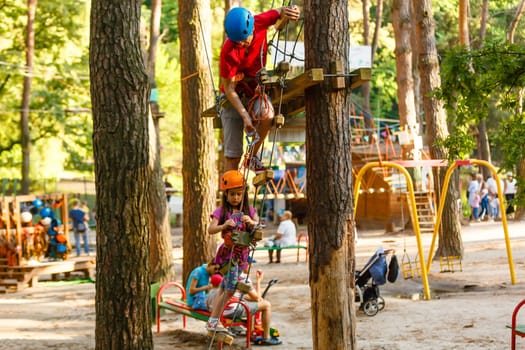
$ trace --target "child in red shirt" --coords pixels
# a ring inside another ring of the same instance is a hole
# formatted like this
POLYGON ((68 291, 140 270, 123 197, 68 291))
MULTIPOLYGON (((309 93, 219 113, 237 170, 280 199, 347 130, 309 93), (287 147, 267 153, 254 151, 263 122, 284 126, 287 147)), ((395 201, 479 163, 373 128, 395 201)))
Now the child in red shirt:
MULTIPOLYGON (((230 104, 221 110, 220 115, 222 121, 224 136, 225 171, 238 169, 243 150, 243 129, 248 134, 258 133, 259 139, 254 145, 252 155, 257 153, 271 126, 274 113, 273 107, 268 98, 257 98, 253 107, 255 114, 260 114, 255 127, 248 111, 247 105, 254 95, 257 87, 257 73, 266 66, 267 46, 266 37, 268 28, 276 23, 280 19, 298 20, 300 12, 296 5, 275 9, 253 16, 247 9, 240 7, 233 8, 226 16, 224 26, 228 37, 222 47, 220 58, 220 73, 222 80, 222 90, 230 104)), ((246 166, 257 173, 265 170, 258 158, 254 155, 246 166)))

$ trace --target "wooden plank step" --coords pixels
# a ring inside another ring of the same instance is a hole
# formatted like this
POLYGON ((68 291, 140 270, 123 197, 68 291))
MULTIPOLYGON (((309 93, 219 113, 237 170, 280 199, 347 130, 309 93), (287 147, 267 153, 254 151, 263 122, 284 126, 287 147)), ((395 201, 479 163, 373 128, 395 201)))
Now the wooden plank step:
POLYGON ((24 281, 25 279, 26 273, 22 272, 8 271, 0 271, 0 279, 15 279, 19 281, 24 281))
POLYGON ((6 278, 8 279, 0 279, 0 285, 6 285, 4 286, 10 285, 14 285, 18 284, 18 281, 15 279, 10 279, 6 278))
POLYGON ((4 287, 7 291, 17 291, 22 290, 26 287, 26 283, 18 281, 19 280, 13 279, 4 279, 0 280, 0 286, 4 287))

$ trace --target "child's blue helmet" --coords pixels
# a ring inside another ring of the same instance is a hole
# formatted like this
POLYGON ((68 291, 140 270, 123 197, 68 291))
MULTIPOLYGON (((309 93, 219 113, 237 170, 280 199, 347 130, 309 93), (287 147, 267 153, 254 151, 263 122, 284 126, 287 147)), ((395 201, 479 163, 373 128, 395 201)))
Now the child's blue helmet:
POLYGON ((241 7, 235 7, 228 12, 225 19, 224 23, 224 27, 228 38, 235 42, 239 42, 244 40, 250 36, 253 32, 254 26, 254 18, 250 11, 245 8, 241 7))

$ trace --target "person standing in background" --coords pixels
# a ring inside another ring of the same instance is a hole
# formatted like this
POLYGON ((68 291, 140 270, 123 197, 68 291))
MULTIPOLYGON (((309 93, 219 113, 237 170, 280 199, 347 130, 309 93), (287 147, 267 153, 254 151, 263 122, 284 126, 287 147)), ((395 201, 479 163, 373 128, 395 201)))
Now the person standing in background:
POLYGON ((81 256, 81 235, 84 243, 84 252, 89 256, 90 252, 88 239, 87 232, 87 227, 86 223, 89 219, 88 215, 82 210, 80 206, 80 201, 77 199, 73 199, 72 204, 73 208, 69 212, 69 217, 72 222, 75 239, 75 245, 77 256, 81 256))
POLYGON ((515 210, 514 208, 513 201, 515 197, 516 191, 516 180, 513 176, 512 172, 507 172, 507 176, 504 182, 504 192, 507 204, 506 213, 508 215, 513 214, 515 210))

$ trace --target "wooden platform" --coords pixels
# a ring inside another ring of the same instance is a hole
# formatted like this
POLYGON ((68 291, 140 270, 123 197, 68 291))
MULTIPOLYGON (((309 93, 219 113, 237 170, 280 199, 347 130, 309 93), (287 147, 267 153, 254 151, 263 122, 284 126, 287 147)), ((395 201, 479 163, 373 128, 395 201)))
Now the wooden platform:
POLYGON ((0 259, 0 293, 14 292, 19 291, 25 288, 37 286, 41 276, 46 275, 51 275, 51 280, 60 280, 60 274, 64 274, 64 277, 68 277, 71 272, 81 272, 88 278, 94 279, 96 262, 95 257, 77 257, 62 261, 38 262, 33 265, 13 266, 8 266, 5 259, 0 259))

